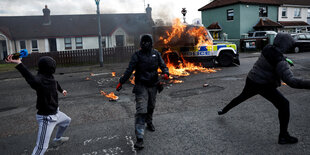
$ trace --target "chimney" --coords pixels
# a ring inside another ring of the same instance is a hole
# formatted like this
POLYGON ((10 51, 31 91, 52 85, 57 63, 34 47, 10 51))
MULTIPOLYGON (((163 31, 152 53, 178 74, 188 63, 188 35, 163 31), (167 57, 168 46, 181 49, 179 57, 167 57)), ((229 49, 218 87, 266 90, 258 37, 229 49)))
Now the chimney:
POLYGON ((150 5, 149 3, 146 9, 146 14, 149 20, 152 20, 152 12, 151 14, 152 10, 152 7, 151 9, 150 5))
POLYGON ((50 11, 47 6, 46 4, 45 7, 42 11, 43 11, 43 15, 44 19, 43 21, 43 25, 50 25, 51 23, 50 15, 50 11))

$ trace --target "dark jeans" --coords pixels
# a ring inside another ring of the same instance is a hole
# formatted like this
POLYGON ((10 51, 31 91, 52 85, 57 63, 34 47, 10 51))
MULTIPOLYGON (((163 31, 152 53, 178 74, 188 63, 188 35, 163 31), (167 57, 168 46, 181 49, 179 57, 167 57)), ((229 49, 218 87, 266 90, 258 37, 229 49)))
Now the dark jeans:
POLYGON ((137 84, 134 89, 135 94, 136 98, 136 105, 135 124, 135 133, 137 138, 143 138, 144 134, 145 127, 145 123, 152 123, 153 118, 153 114, 155 106, 156 100, 157 88, 156 86, 152 87, 147 87, 143 85, 139 84, 137 84))
POLYGON ((276 88, 276 87, 269 85, 264 85, 253 82, 251 79, 247 78, 246 81, 245 86, 241 94, 235 98, 227 105, 223 108, 223 112, 226 112, 246 100, 258 94, 262 96, 272 103, 278 110, 278 116, 280 124, 280 134, 283 134, 287 132, 290 115, 289 102, 276 88))

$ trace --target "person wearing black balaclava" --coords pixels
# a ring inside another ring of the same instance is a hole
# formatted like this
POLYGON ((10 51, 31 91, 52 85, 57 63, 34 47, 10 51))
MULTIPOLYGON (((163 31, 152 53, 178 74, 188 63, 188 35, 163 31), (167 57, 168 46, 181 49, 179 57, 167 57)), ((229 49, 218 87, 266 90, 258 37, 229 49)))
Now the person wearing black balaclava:
POLYGON ((153 41, 152 36, 147 34, 141 37, 140 45, 141 49, 136 52, 132 55, 130 63, 123 76, 120 78, 119 83, 116 88, 117 92, 121 89, 123 84, 129 79, 135 69, 135 84, 133 92, 135 93, 136 108, 135 121, 135 132, 137 140, 134 146, 135 148, 140 149, 144 148, 143 141, 144 131, 146 122, 147 128, 151 131, 155 131, 155 128, 152 122, 156 99, 156 93, 157 95, 159 81, 158 76, 158 68, 162 69, 162 74, 164 79, 168 79, 169 75, 169 72, 160 54, 157 50, 153 49, 153 41))
POLYGON ((304 89, 310 89, 310 81, 301 79, 295 78, 292 72, 289 67, 289 62, 292 63, 282 54, 293 48, 295 42, 291 35, 286 33, 278 33, 274 40, 273 45, 268 45, 264 47, 260 56, 256 62, 253 67, 249 72, 245 84, 245 86, 241 94, 235 98, 227 105, 223 109, 217 112, 220 116, 226 113, 234 107, 246 100, 258 94, 262 96, 272 103, 278 110, 278 115, 280 126, 280 132, 278 140, 278 144, 290 144, 297 143, 298 139, 289 135, 288 131, 288 127, 290 115, 289 102, 277 89, 281 84, 281 80, 289 86, 293 88, 304 89))
POLYGON ((22 75, 30 86, 36 91, 37 96, 37 100, 36 104, 37 112, 36 117, 38 124, 38 133, 36 145, 31 155, 43 155, 46 151, 48 147, 50 138, 54 128, 58 125, 58 129, 56 133, 56 136, 53 141, 54 146, 57 146, 67 141, 68 141, 69 137, 62 137, 64 132, 71 122, 71 118, 64 113, 59 111, 58 102, 58 97, 57 90, 65 96, 67 95, 67 91, 62 89, 58 82, 54 78, 53 74, 55 73, 56 65, 56 61, 52 58, 48 56, 44 56, 39 59, 38 66, 38 72, 36 76, 35 76, 25 67, 20 58, 18 59, 13 59, 13 55, 9 55, 5 62, 7 62, 19 64, 15 67, 22 75))

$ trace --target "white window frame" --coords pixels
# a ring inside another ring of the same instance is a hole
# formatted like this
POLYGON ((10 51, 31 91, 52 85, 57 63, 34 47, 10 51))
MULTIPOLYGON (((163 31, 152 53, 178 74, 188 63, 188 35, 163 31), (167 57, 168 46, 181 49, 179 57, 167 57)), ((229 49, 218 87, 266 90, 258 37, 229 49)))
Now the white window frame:
POLYGON ((287 7, 283 7, 281 13, 282 18, 287 18, 287 7), (285 13, 285 15, 282 14, 285 13))
POLYGON ((83 42, 82 37, 76 37, 75 36, 76 49, 83 49, 83 42), (80 42, 77 40, 80 38, 80 42))
POLYGON ((65 49, 72 49, 72 42, 71 38, 67 37, 63 39, 65 40, 64 41, 65 49), (68 41, 70 42, 67 42, 68 41))
POLYGON ((294 18, 300 18, 301 16, 301 8, 295 8, 294 11, 294 18))

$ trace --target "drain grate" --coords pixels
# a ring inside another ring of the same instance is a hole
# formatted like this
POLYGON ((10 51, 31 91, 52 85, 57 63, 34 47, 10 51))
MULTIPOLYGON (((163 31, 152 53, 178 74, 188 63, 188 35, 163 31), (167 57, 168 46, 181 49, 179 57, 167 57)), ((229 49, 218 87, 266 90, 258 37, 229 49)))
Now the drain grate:
POLYGON ((19 107, 3 107, 5 108, 0 108, 0 112, 3 112, 12 110, 17 108, 19 107))

